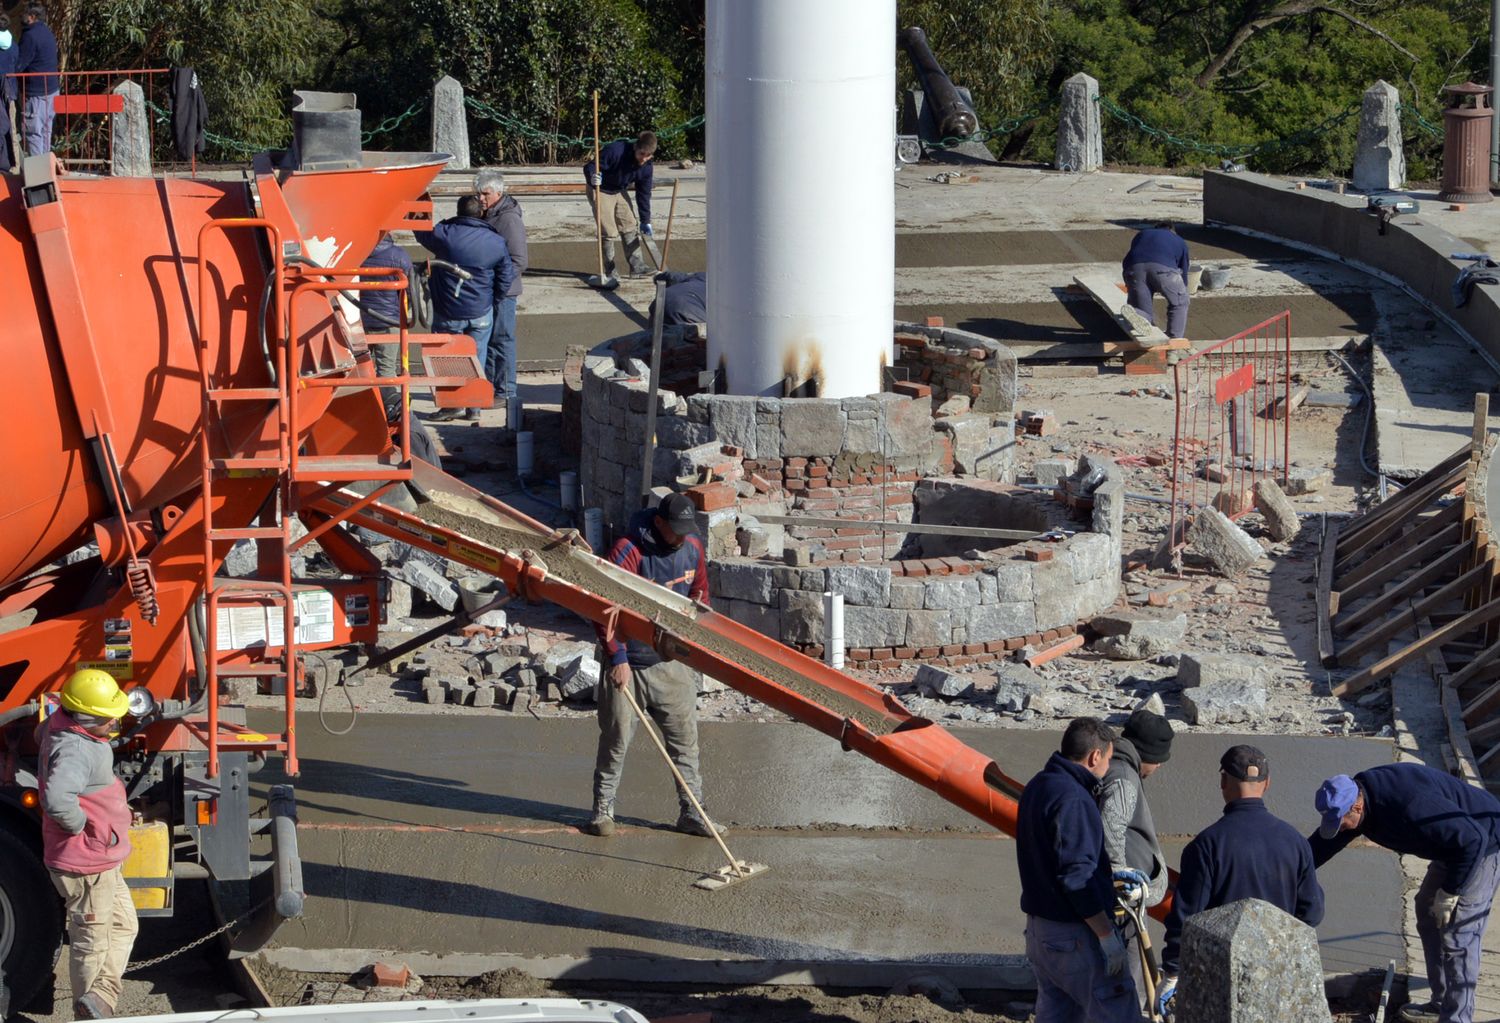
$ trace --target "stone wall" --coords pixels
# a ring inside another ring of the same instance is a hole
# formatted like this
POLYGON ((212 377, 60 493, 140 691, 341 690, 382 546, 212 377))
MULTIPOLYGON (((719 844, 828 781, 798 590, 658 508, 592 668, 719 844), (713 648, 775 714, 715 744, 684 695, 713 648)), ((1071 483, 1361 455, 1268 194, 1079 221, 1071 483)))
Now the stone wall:
POLYGON ((1010 412, 1015 408, 1017 393, 1016 359, 1005 345, 986 337, 955 329, 898 323, 896 327, 897 369, 905 371, 907 380, 929 386, 935 403, 941 404, 955 397, 968 399, 972 411, 993 413, 1010 412))

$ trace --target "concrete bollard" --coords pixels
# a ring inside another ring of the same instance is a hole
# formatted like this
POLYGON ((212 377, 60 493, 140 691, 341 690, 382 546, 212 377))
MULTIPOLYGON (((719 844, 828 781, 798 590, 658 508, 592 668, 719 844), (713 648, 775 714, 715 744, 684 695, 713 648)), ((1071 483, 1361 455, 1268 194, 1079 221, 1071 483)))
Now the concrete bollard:
POLYGON ((432 152, 450 154, 452 158, 448 165, 449 169, 467 169, 471 166, 468 130, 463 85, 450 76, 444 76, 434 85, 432 109, 432 152))
POLYGON ((1325 993, 1315 930, 1268 903, 1249 898, 1189 917, 1182 935, 1182 958, 1176 1012, 1177 1023, 1262 1023, 1271 1019, 1288 1023, 1329 1023, 1331 1017, 1325 993))
POLYGON ((111 175, 118 177, 149 177, 151 173, 151 132, 144 94, 140 85, 132 81, 123 81, 112 91, 123 98, 123 109, 110 116, 111 148, 111 175))
POLYGON ((1355 189, 1368 192, 1400 189, 1404 185, 1406 171, 1399 108, 1399 90, 1382 80, 1377 82, 1364 92, 1358 129, 1356 154, 1351 180, 1355 189))
POLYGON ((1059 171, 1084 173, 1098 171, 1102 165, 1102 130, 1098 80, 1081 72, 1064 81, 1061 94, 1058 134, 1054 165, 1059 171))

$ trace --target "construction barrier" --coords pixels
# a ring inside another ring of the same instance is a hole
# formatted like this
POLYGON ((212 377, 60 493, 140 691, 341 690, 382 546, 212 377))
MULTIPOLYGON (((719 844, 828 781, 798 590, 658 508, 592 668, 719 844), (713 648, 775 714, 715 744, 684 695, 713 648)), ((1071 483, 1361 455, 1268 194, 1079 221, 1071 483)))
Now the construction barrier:
MULTIPOLYGON (((59 87, 53 98, 52 151, 68 165, 109 168, 112 158, 111 116, 126 113, 126 97, 116 89, 126 80, 140 86, 147 112, 170 106, 170 68, 122 70, 118 69, 45 73, 33 72, 10 75, 14 97, 13 135, 20 152, 12 155, 24 156, 25 111, 27 97, 46 88, 48 78, 57 80, 59 87)), ((174 161, 169 124, 165 119, 146 112, 153 163, 174 161)))

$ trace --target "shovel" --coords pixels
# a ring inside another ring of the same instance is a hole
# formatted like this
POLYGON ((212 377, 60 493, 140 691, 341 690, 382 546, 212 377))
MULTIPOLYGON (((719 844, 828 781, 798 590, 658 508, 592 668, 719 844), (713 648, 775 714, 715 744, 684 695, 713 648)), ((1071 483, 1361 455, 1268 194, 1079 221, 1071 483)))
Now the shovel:
MULTIPOLYGON (((590 287, 602 290, 615 290, 619 284, 618 278, 611 274, 605 275, 602 241, 602 210, 598 188, 593 185, 591 180, 589 186, 593 193, 596 228, 596 249, 598 257, 599 272, 597 276, 591 276, 586 280, 590 287)), ((601 171, 600 160, 599 130, 599 90, 593 90, 594 159, 594 175, 599 175, 601 171)))

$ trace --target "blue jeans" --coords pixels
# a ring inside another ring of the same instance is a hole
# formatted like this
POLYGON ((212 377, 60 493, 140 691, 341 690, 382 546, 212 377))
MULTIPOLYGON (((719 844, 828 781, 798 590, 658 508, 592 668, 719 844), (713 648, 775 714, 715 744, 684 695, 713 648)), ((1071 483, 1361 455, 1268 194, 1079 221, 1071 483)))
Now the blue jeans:
POLYGON ((1481 948, 1491 906, 1500 882, 1500 851, 1479 860, 1460 896, 1458 908, 1452 923, 1440 932, 1429 915, 1434 894, 1442 887, 1447 871, 1443 863, 1431 863, 1415 900, 1417 928, 1421 940, 1432 1000, 1437 1003, 1441 1023, 1471 1023, 1475 1013, 1476 990, 1481 962, 1481 948))
POLYGON ((496 301, 494 325, 488 349, 488 358, 484 364, 486 375, 494 387, 496 405, 504 406, 516 393, 516 376, 517 364, 515 331, 517 299, 513 296, 496 301))
POLYGON ((476 356, 482 369, 488 369, 488 347, 494 324, 492 310, 477 318, 465 320, 456 320, 435 318, 432 332, 440 334, 466 334, 474 340, 476 347, 476 356))
POLYGON ((1028 915, 1025 930, 1026 955, 1036 975, 1037 989, 1034 1023, 1138 1023, 1140 1015, 1135 988, 1128 971, 1117 977, 1108 977, 1104 956, 1091 929, 1083 921, 1059 922, 1028 915))
POLYGON ((42 155, 51 151, 53 126, 55 111, 54 105, 55 93, 43 96, 29 96, 24 100, 23 115, 24 141, 26 154, 30 156, 42 155))

